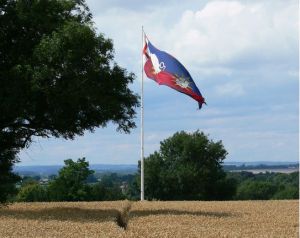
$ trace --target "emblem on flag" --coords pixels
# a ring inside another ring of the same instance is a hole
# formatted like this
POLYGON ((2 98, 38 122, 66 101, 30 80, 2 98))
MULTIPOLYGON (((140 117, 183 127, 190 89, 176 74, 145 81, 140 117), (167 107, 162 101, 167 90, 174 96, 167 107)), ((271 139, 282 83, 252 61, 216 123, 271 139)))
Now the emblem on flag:
POLYGON ((142 53, 146 56, 146 61, 144 66, 144 70, 148 78, 149 78, 155 81, 160 85, 165 85, 170 87, 174 89, 191 97, 198 102, 200 110, 203 104, 206 104, 204 99, 201 94, 198 88, 194 82, 191 76, 184 66, 175 58, 169 54, 163 51, 159 50, 152 45, 145 35, 145 45, 142 53))

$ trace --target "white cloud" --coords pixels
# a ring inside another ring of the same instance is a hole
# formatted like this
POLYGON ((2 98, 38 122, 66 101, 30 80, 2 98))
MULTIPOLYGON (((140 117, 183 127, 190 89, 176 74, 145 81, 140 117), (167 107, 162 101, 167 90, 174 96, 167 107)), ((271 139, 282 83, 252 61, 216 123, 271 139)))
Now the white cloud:
POLYGON ((241 84, 233 83, 224 83, 226 84, 216 86, 216 93, 220 96, 225 96, 234 97, 243 96, 245 93, 245 91, 242 85, 241 84))
MULTIPOLYGON (((94 19, 97 27, 108 36, 114 39, 117 61, 122 65, 138 73, 140 68, 141 32, 141 26, 144 25, 149 38, 155 46, 172 54, 191 70, 198 72, 202 75, 229 75, 234 70, 238 70, 245 65, 248 67, 266 64, 286 65, 291 68, 291 61, 297 59, 298 47, 298 20, 297 1, 251 1, 247 2, 239 1, 208 1, 203 7, 196 10, 187 10, 184 3, 180 9, 176 4, 170 4, 169 8, 163 7, 142 8, 137 11, 133 8, 118 7, 114 5, 110 8, 94 13, 94 19)), ((291 70, 295 70, 295 61, 294 66, 291 70)))
POLYGON ((299 77, 299 71, 297 70, 289 70, 288 73, 288 75, 292 77, 293 78, 297 79, 298 81, 299 77))
POLYGON ((292 55, 297 56, 297 40, 298 23, 297 2, 295 1, 291 4, 276 4, 272 5, 265 1, 248 4, 236 1, 211 1, 204 8, 197 11, 186 11, 182 16, 180 20, 170 31, 168 38, 171 42, 176 42, 169 46, 170 50, 179 57, 190 64, 203 65, 229 65, 233 63, 237 63, 242 60, 254 61, 253 58, 267 63, 276 60, 283 61, 292 55))

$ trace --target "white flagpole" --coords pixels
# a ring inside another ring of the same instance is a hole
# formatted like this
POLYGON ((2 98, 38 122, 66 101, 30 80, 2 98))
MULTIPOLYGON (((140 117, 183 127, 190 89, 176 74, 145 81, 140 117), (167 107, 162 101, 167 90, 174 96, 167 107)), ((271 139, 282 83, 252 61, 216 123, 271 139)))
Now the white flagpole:
POLYGON ((143 49, 144 45, 144 34, 143 25, 142 27, 142 66, 141 65, 142 73, 141 92, 141 201, 145 200, 144 199, 144 94, 143 96, 144 91, 144 87, 143 83, 144 79, 143 67, 144 63, 143 49))

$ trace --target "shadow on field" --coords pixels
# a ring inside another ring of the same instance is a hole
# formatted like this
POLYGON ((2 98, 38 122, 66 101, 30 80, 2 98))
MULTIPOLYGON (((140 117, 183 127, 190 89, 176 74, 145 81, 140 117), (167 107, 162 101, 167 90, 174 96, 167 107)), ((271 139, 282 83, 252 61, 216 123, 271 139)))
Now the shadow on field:
POLYGON ((31 220, 49 221, 53 220, 58 221, 62 221, 81 222, 81 223, 94 221, 97 222, 114 221, 122 228, 126 229, 128 221, 130 220, 130 217, 144 217, 154 215, 184 215, 201 216, 220 217, 218 218, 226 217, 230 217, 234 216, 233 214, 224 212, 195 211, 190 211, 171 209, 149 210, 138 211, 134 211, 130 210, 130 206, 122 211, 115 209, 96 209, 68 208, 56 207, 52 208, 36 209, 14 209, 4 208, 0 209, 0 219, 7 218, 31 220))
POLYGON ((0 209, 0 219, 3 218, 26 219, 39 220, 49 221, 50 220, 64 221, 83 222, 89 222, 94 221, 101 222, 110 221, 114 221, 120 212, 115 209, 93 209, 71 208, 61 208, 49 208, 32 210, 26 209, 28 210, 18 209, 7 209, 9 208, 0 209))
POLYGON ((171 209, 163 209, 159 210, 153 210, 135 211, 131 211, 130 216, 133 217, 133 216, 142 217, 154 215, 183 215, 202 216, 208 216, 221 218, 224 217, 230 217, 235 216, 231 213, 223 212, 219 212, 199 211, 190 211, 171 209))

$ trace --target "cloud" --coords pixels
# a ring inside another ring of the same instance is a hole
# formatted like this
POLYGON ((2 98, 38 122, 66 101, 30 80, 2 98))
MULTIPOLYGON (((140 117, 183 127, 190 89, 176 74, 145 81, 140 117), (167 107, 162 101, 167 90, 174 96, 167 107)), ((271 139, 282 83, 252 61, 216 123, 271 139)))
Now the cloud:
MULTIPOLYGON (((169 32, 168 39, 175 43, 168 46, 173 52, 190 65, 192 61, 196 66, 220 66, 235 67, 241 61, 249 66, 254 62, 264 63, 264 64, 277 62, 277 64, 283 63, 287 58, 290 62, 291 57, 294 60, 297 55, 298 40, 296 32, 298 32, 298 23, 297 0, 288 4, 284 2, 271 5, 266 1, 245 3, 236 1, 213 1, 206 4, 204 8, 197 11, 188 11, 184 12, 179 21, 169 32)), ((254 68, 257 65, 253 64, 254 68)))
POLYGON ((170 53, 175 56, 194 73, 199 74, 203 77, 214 75, 231 75, 232 71, 247 70, 253 68, 270 66, 284 70, 297 70, 298 48, 298 8, 297 1, 244 1, 201 1, 191 7, 192 0, 179 5, 170 0, 168 7, 162 7, 158 4, 147 1, 142 4, 137 4, 133 1, 124 4, 119 1, 114 1, 108 5, 105 1, 94 1, 90 0, 91 8, 94 12, 94 20, 98 29, 114 40, 117 60, 121 65, 131 69, 135 72, 139 72, 140 65, 141 36, 141 27, 143 24, 149 38, 155 46, 170 53), (197 10, 187 10, 195 7, 199 5, 197 10), (139 10, 136 6, 140 5, 139 10))
POLYGON ((241 96, 245 94, 245 91, 242 85, 241 84, 227 83, 222 85, 216 86, 216 92, 219 96, 223 96, 236 97, 241 96))

